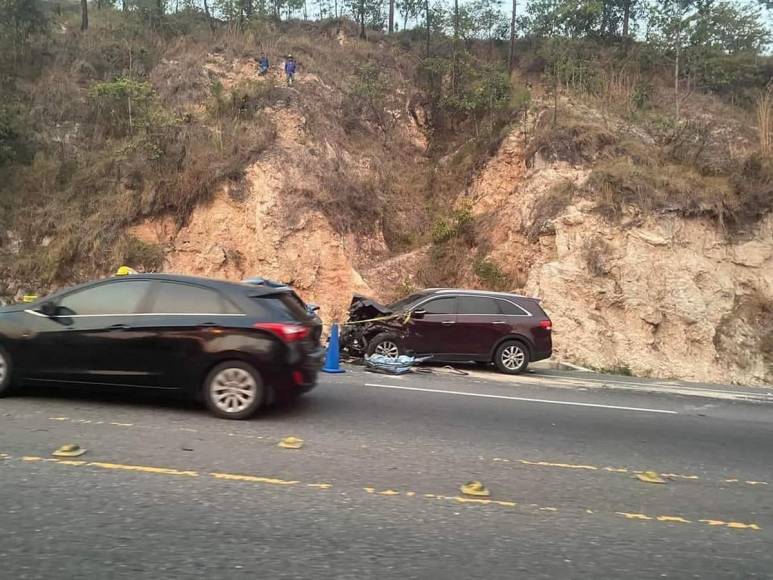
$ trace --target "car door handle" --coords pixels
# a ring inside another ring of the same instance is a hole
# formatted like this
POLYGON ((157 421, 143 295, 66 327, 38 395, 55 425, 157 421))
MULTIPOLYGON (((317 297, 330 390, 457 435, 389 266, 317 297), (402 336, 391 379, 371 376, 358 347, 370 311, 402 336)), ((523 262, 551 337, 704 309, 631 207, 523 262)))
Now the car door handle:
POLYGON ((126 324, 115 324, 108 327, 109 330, 127 330, 131 327, 130 326, 126 324))
POLYGON ((493 324, 498 325, 506 325, 507 323, 508 322, 500 321, 494 321, 493 324))
POLYGON ((214 327, 218 326, 218 324, 214 322, 204 322, 199 325, 199 326, 206 327, 214 327))
POLYGON ((455 321, 444 321, 440 324, 445 325, 451 325, 455 324, 455 321))

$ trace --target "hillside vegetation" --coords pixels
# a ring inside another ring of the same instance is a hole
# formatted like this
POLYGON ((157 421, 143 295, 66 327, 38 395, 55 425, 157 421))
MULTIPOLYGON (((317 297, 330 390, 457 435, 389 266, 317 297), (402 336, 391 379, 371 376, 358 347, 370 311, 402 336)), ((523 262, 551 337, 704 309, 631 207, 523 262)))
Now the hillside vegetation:
MULTIPOLYGON (((8 299, 107 274, 123 263, 145 271, 189 266, 173 236, 137 235, 139 229, 165 223, 181 235, 211 218, 196 213, 222 197, 237 208, 251 199, 257 208, 249 239, 205 242, 218 247, 218 265, 195 271, 237 277, 251 268, 270 269, 262 227, 302 232, 319 215, 374 293, 390 299, 419 286, 462 285, 528 292, 542 263, 555 257, 547 248, 562 242, 561 220, 578 209, 597 220, 572 253, 596 282, 615 280, 613 234, 677 219, 707 226, 730 248, 759 238, 773 207, 773 60, 768 54, 770 32, 760 8, 728 1, 532 0, 514 21, 492 0, 444 4, 397 3, 395 25, 389 23, 387 3, 359 0, 347 4, 235 1, 42 2, 38 0, 0 0, 0 295, 8 299), (300 73, 289 87, 280 69, 287 53, 296 57, 300 73), (260 208, 277 202, 280 218, 264 224, 260 208), (273 61, 269 75, 258 76, 257 59, 264 51, 273 61)), ((746 284, 742 299, 730 297, 725 326, 736 311, 753 327, 754 349, 770 350, 771 293, 746 284)), ((299 246, 297 269, 316 248, 299 246)), ((728 339, 708 337, 708 343, 727 351, 728 339)))

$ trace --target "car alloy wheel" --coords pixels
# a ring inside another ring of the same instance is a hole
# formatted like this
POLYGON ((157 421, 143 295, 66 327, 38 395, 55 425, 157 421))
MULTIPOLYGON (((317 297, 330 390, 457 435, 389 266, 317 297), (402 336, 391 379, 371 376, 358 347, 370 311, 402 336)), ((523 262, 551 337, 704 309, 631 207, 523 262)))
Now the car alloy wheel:
POLYGON ((501 361, 503 366, 510 371, 517 371, 523 366, 526 359, 526 356, 522 348, 517 344, 510 344, 501 352, 501 361))
POLYGON ((4 353, 1 349, 0 351, 0 387, 4 386, 8 377, 9 373, 9 365, 4 353))
POLYGON ((388 341, 382 341, 375 347, 374 354, 381 355, 386 357, 390 359, 394 359, 398 358, 399 354, 399 347, 394 342, 388 341))
POLYGON ((241 413, 252 406, 259 394, 257 382, 251 374, 242 368, 233 367, 223 369, 217 373, 210 383, 211 397, 213 403, 222 412, 228 414, 241 413))

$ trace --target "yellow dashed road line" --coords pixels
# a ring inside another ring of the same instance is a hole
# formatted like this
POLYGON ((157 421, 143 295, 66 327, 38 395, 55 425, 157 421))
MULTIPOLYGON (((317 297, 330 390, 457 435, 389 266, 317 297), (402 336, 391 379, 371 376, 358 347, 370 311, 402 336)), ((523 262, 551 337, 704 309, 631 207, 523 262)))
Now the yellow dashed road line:
MULTIPOLYGON (((202 476, 221 480, 280 486, 294 486, 303 483, 297 480, 290 480, 261 476, 215 472, 202 473, 192 470, 183 470, 165 467, 124 464, 94 461, 54 459, 37 456, 21 456, 20 460, 26 462, 42 462, 74 467, 87 467, 108 470, 126 471, 194 478, 202 476)), ((373 487, 364 487, 363 490, 370 495, 392 498, 402 497, 454 502, 454 503, 513 508, 524 505, 514 501, 453 496, 429 493, 419 494, 414 491, 402 491, 387 489, 379 491, 373 487)), ((632 520, 640 520, 676 524, 697 524, 731 529, 761 531, 759 524, 713 519, 690 520, 681 516, 669 515, 661 515, 651 516, 646 514, 633 512, 615 512, 615 514, 632 520)), ((541 512, 560 512, 559 508, 529 504, 526 509, 533 508, 541 512)), ((333 484, 325 483, 307 483, 305 487, 317 489, 321 491, 331 489, 333 484)), ((586 509, 583 513, 591 515, 604 515, 604 513, 586 509)), ((0 457, 12 459, 9 454, 0 454, 0 457)))
MULTIPOLYGON (((644 470, 638 470, 630 468, 603 466, 605 467, 583 464, 577 464, 543 461, 520 459, 510 459, 494 457, 492 462, 503 463, 515 463, 529 466, 554 468, 574 470, 597 471, 612 473, 627 474, 635 475, 644 473, 644 470)), ((672 479, 692 480, 693 481, 703 479, 697 475, 670 473, 659 473, 661 477, 672 479)), ((737 479, 725 479, 723 483, 736 483, 754 486, 766 486, 770 483, 763 481, 745 480, 737 479)))
POLYGON ((299 481, 291 480, 284 480, 280 479, 246 475, 223 473, 212 472, 208 474, 217 479, 243 481, 257 483, 276 485, 294 485, 300 483, 299 481))
POLYGON ((755 523, 729 522, 720 520, 708 519, 702 519, 695 521, 689 520, 680 516, 661 515, 657 516, 650 516, 645 514, 639 513, 616 512, 617 515, 633 520, 657 521, 660 522, 686 524, 692 524, 697 523, 717 527, 726 527, 731 529, 760 531, 761 527, 755 523))
MULTIPOLYGON (((643 473, 644 471, 625 467, 597 466, 585 464, 576 464, 538 460, 516 459, 510 459, 495 457, 492 461, 503 463, 515 463, 528 466, 564 469, 578 471, 599 471, 611 473, 628 474, 634 475, 643 473)), ((145 426, 139 426, 133 423, 72 418, 64 416, 47 417, 53 421, 81 424, 107 425, 127 428, 136 427, 149 428, 145 426)), ((752 486, 766 486, 770 485, 767 481, 746 480, 738 478, 722 480, 726 483, 735 483, 752 486)), ((697 481, 703 479, 697 475, 670 473, 660 473, 659 475, 665 478, 697 481)), ((227 437, 262 440, 268 437, 228 432, 227 437)), ((197 428, 179 427, 175 431, 188 432, 198 432, 197 428)))

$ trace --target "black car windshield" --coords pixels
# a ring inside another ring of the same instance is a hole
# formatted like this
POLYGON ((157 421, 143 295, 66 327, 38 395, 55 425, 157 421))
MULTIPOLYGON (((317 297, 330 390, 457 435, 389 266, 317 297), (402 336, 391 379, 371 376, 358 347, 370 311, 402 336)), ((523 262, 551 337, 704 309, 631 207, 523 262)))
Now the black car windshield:
POLYGON ((387 306, 388 309, 394 312, 396 312, 404 309, 412 303, 424 297, 426 295, 422 293, 415 293, 410 295, 387 306))

